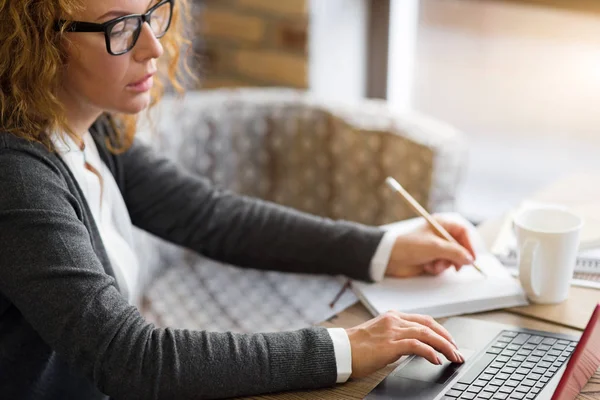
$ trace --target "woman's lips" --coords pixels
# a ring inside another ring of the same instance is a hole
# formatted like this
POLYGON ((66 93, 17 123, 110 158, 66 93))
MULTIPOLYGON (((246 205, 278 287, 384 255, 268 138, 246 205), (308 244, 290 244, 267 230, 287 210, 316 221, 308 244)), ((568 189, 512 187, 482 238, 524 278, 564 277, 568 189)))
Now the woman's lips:
POLYGON ((153 74, 149 74, 140 80, 131 84, 127 85, 127 89, 128 89, 135 92, 145 92, 151 89, 153 85, 153 74))

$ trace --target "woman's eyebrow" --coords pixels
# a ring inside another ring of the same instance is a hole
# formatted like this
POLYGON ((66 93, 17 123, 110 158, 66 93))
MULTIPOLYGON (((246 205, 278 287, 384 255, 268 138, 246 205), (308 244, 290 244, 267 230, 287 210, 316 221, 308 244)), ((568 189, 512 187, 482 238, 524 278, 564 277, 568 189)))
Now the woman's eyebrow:
POLYGON ((110 17, 115 18, 127 15, 133 14, 134 13, 118 10, 114 10, 106 13, 99 17, 96 21, 99 21, 104 19, 110 16, 110 17))
MULTIPOLYGON (((136 13, 119 10, 113 10, 104 14, 95 20, 98 21, 102 20, 108 17, 115 18, 127 15, 137 14, 136 13)), ((147 10, 149 10, 153 5, 158 4, 159 0, 150 0, 148 4, 147 10)))

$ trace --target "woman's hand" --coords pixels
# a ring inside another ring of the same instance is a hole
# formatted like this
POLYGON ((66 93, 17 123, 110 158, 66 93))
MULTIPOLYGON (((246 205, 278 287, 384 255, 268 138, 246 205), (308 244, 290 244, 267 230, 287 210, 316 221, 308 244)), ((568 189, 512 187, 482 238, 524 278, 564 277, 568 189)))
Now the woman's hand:
POLYGON ((457 363, 464 363, 464 358, 457 349, 448 331, 430 317, 421 315, 399 313, 394 311, 390 311, 355 327, 346 330, 351 344, 352 364, 352 378, 358 378, 366 376, 394 362, 404 355, 417 355, 425 358, 432 363, 438 365, 443 364, 437 353, 443 354, 449 361, 457 363))
POLYGON ((460 245, 448 241, 435 233, 428 224, 410 233, 398 237, 393 248, 385 275, 392 277, 409 277, 425 274, 436 275, 451 267, 455 267, 457 271, 464 265, 472 264, 475 258, 475 254, 466 227, 458 223, 444 220, 438 217, 434 217, 460 245))

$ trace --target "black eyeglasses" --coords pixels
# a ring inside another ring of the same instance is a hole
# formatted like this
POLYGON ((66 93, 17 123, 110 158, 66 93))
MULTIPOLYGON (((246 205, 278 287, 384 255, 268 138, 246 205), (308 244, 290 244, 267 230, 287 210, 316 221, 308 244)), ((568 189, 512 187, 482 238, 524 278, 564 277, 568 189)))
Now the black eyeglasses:
POLYGON ((151 8, 144 14, 135 14, 119 17, 101 24, 77 21, 70 21, 60 20, 56 22, 55 30, 59 30, 67 24, 66 32, 102 32, 105 34, 106 46, 108 53, 115 56, 124 54, 130 51, 135 45, 140 35, 144 23, 148 23, 157 38, 162 38, 166 33, 170 26, 173 12, 174 0, 163 0, 151 8))

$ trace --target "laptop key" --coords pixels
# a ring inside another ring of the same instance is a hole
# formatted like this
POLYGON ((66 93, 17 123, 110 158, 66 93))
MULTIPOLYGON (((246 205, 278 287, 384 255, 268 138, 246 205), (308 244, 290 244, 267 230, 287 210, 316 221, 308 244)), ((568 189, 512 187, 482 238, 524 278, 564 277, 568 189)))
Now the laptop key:
POLYGON ((480 375, 478 380, 485 381, 487 382, 493 379, 495 374, 487 373, 487 369, 483 374, 480 375))
POLYGON ((499 387, 503 386, 505 381, 503 380, 493 379, 495 380, 490 381, 489 385, 497 386, 499 387))
POLYGON ((563 356, 559 357, 558 357, 557 361, 561 363, 564 363, 567 359, 569 357, 563 356))
POLYGON ((531 389, 531 387, 523 386, 525 385, 519 385, 515 390, 515 392, 525 393, 529 393, 531 389))
POLYGON ((512 360, 510 361, 506 364, 508 367, 519 368, 519 367, 521 364, 520 362, 512 361, 512 360))
POLYGON ((551 379, 548 377, 543 377, 539 380, 541 381, 539 382, 546 383, 551 379))
POLYGON ((469 385, 476 380, 479 375, 483 372, 490 363, 494 360, 495 356, 491 354, 485 353, 475 362, 459 380, 460 383, 464 383, 469 385))
POLYGON ((535 335, 530 338, 529 338, 527 342, 530 343, 536 344, 537 345, 541 343, 544 339, 544 337, 535 335))
POLYGON ((521 364, 522 369, 523 368, 531 369, 535 368, 536 364, 528 361, 527 361, 521 364))
POLYGON ((517 353, 517 355, 523 356, 527 356, 532 353, 530 352, 533 350, 529 350, 521 348, 517 353))
POLYGON ((541 388, 537 387, 535 387, 531 389, 531 393, 534 394, 538 394, 541 390, 541 388))
POLYGON ((547 353, 553 356, 559 357, 560 355, 561 357, 562 352, 560 351, 555 350, 551 350, 547 353))
POLYGON ((544 357, 546 354, 546 352, 540 350, 536 350, 532 352, 532 355, 535 356, 540 357, 544 357))
POLYGON ((551 346, 542 344, 540 344, 536 349, 536 350, 547 351, 551 349, 551 346))
POLYGON ((536 363, 540 361, 541 359, 541 357, 531 355, 528 357, 528 361, 536 363))
POLYGON ((526 375, 522 374, 520 374, 516 373, 512 375, 511 378, 512 379, 520 382, 521 381, 524 379, 525 379, 526 375))
POLYGON ((493 347, 504 348, 509 344, 506 342, 498 341, 491 346, 493 347))
POLYGON ((557 342, 557 339, 551 338, 546 338, 541 342, 544 344, 548 345, 552 345, 557 342))
POLYGON ((482 392, 491 392, 492 394, 497 392, 499 390, 500 386, 497 386, 489 384, 487 386, 483 388, 482 392))
POLYGON ((496 359, 496 361, 500 362, 504 362, 505 363, 509 361, 510 359, 509 357, 505 356, 498 356, 496 359))
POLYGON ((528 350, 533 350, 537 348, 536 344, 530 343, 526 343, 526 344, 522 346, 522 348, 528 350))
POLYGON ((511 337, 504 335, 498 339, 498 342, 509 343, 512 341, 512 337, 511 337))
POLYGON ((488 383, 488 381, 480 379, 479 379, 472 383, 474 384, 471 385, 476 386, 482 388, 486 386, 488 383))
POLYGON ((512 360, 516 361, 521 362, 525 361, 526 357, 521 355, 516 355, 512 357, 512 360))
POLYGON ((507 337, 512 338, 516 337, 518 334, 517 332, 511 331, 504 331, 502 334, 502 335, 507 337))
POLYGON ((510 374, 504 373, 500 373, 498 374, 497 374, 495 378, 498 379, 503 380, 507 380, 510 376, 510 374))
POLYGON ((459 398, 459 399, 470 400, 474 399, 477 394, 475 393, 465 392, 467 393, 463 393, 459 398))
POLYGON ((482 387, 474 386, 472 386, 467 389, 467 392, 471 393, 475 393, 475 394, 479 393, 482 389, 482 387))
POLYGON ((543 375, 535 373, 531 373, 526 377, 529 379, 536 381, 538 381, 542 376, 543 375))
POLYGON ((504 393, 508 395, 509 394, 514 390, 514 387, 512 387, 504 386, 499 389, 498 393, 504 393))
POLYGON ((460 396, 461 395, 463 391, 461 390, 452 389, 445 394, 446 396, 455 398, 460 396))
POLYGON ((527 342, 527 341, 531 336, 532 335, 522 333, 518 335, 517 336, 512 342, 514 344, 522 345, 523 344, 527 342))
POLYGON ((559 368, 557 367, 553 367, 555 366, 551 367, 548 370, 548 371, 553 373, 557 372, 559 368))
POLYGON ((507 399, 509 394, 507 393, 503 393, 499 392, 494 395, 493 400, 505 400, 507 399))
POLYGON ((505 384, 506 387, 513 388, 517 387, 520 383, 520 382, 516 380, 510 379, 505 384))
POLYGON ((527 395, 526 393, 525 400, 532 400, 536 395, 532 393, 528 393, 527 395))
POLYGON ((546 369, 552 366, 553 365, 549 362, 545 361, 542 361, 537 364, 537 367, 541 368, 546 369))
POLYGON ((528 375, 530 371, 530 369, 524 368, 518 368, 516 371, 516 373, 524 375, 528 375))
POLYGON ((476 398, 476 399, 487 400, 491 398, 494 394, 495 393, 483 391, 481 392, 480 392, 476 398))
POLYGON ((502 355, 511 357, 516 354, 516 352, 515 350, 505 349, 500 353, 502 355))
POLYGON ((510 367, 506 366, 499 371, 502 373, 504 373, 511 374, 516 371, 516 368, 512 367, 510 367))
POLYGON ((516 344, 511 344, 506 347, 508 350, 512 350, 516 351, 520 349, 521 347, 520 345, 516 344))
POLYGON ((502 351, 502 349, 494 347, 490 347, 486 352, 486 353, 491 354, 497 355, 501 353, 502 351))
POLYGON ((452 389, 457 390, 462 392, 468 388, 468 386, 467 384, 457 383, 452 387, 452 389))
POLYGON ((529 387, 533 387, 537 382, 538 381, 530 379, 526 379, 521 382, 522 387, 523 386, 529 387))
POLYGON ((514 392, 510 395, 509 399, 520 400, 524 399, 525 395, 525 393, 518 392, 514 392))
POLYGON ((531 372, 537 374, 542 374, 542 375, 547 372, 547 369, 539 367, 535 367, 531 372))

